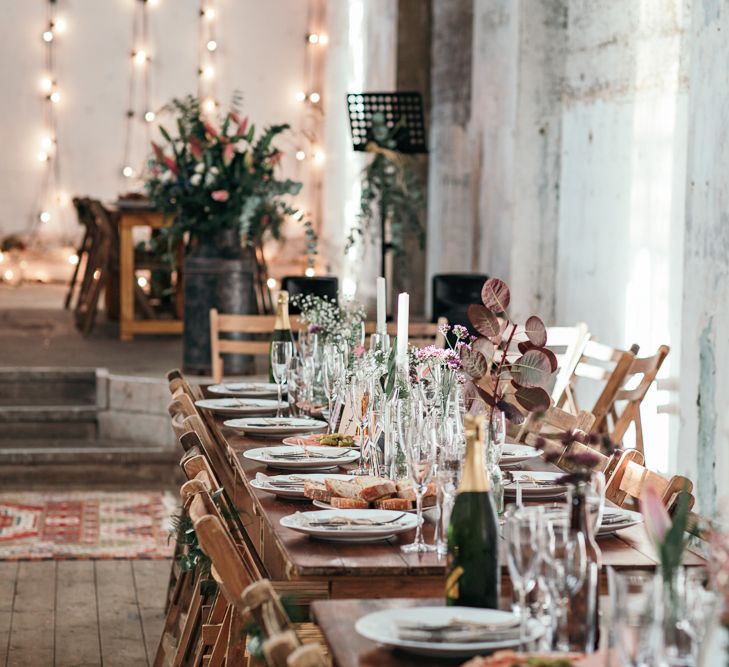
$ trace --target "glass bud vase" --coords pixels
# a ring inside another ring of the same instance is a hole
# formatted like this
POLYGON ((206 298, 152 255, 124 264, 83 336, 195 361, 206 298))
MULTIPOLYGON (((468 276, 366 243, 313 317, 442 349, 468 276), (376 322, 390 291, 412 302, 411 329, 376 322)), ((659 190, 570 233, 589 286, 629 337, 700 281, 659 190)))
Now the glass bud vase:
POLYGON ((503 474, 499 465, 505 439, 505 419, 502 411, 494 410, 487 414, 485 441, 485 466, 491 482, 491 491, 498 516, 504 515, 504 485, 503 474))
POLYGON ((585 653, 595 652, 599 639, 599 577, 601 569, 601 553, 594 536, 594 518, 590 516, 588 504, 588 482, 580 482, 570 487, 568 494, 569 521, 572 529, 583 533, 586 550, 586 572, 583 586, 572 596, 568 610, 568 634, 570 651, 585 653))

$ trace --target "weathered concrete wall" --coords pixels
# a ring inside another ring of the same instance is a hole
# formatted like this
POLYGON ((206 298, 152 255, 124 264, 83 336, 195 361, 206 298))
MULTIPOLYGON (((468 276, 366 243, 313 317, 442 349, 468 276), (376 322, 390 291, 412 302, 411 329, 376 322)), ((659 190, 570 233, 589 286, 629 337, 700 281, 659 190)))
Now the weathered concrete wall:
POLYGON ((729 88, 727 84, 727 34, 729 30, 729 7, 724 1, 693 2, 691 17, 690 48, 690 82, 684 270, 683 307, 681 312, 682 334, 681 366, 680 370, 682 418, 681 437, 681 460, 688 468, 686 472, 696 481, 696 491, 703 512, 709 512, 715 505, 717 489, 720 497, 726 495, 726 484, 729 477, 729 414, 726 407, 729 403, 729 315, 729 142, 726 135, 729 124, 729 88))

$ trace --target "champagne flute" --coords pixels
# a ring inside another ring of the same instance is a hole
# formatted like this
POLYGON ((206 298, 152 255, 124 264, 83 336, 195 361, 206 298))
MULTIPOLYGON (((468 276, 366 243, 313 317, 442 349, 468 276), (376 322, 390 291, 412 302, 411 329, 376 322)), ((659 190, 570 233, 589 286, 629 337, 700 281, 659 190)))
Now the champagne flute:
POLYGON ((436 450, 433 438, 427 436, 425 429, 428 428, 423 417, 421 405, 415 401, 413 405, 405 400, 398 402, 398 424, 401 442, 405 453, 408 475, 413 485, 416 498, 417 518, 416 536, 414 542, 401 547, 402 551, 408 553, 418 553, 434 551, 437 546, 425 543, 422 535, 423 511, 423 497, 434 474, 436 463, 436 450))
POLYGON ((539 511, 527 511, 511 506, 506 514, 505 529, 508 568, 513 586, 518 595, 520 614, 520 646, 522 650, 527 650, 527 626, 530 614, 530 610, 527 604, 527 596, 536 586, 540 561, 543 512, 539 511))
POLYGON ((333 405, 338 386, 344 373, 344 363, 341 354, 336 346, 328 344, 324 349, 324 353, 322 365, 322 375, 324 390, 328 401, 329 429, 330 434, 334 431, 334 414, 333 405))
POLYGON ((370 475, 370 441, 367 431, 374 398, 374 379, 366 374, 356 374, 352 378, 349 388, 353 414, 359 428, 361 453, 359 467, 351 474, 360 475, 370 475))
POLYGON ((273 341, 271 345, 271 355, 272 373, 277 386, 278 397, 277 408, 277 418, 281 418, 282 402, 282 386, 286 379, 287 371, 293 352, 293 344, 289 341, 273 341))
POLYGON ((557 629, 554 649, 569 652, 568 615, 568 601, 583 585, 587 570, 587 559, 584 533, 571 528, 568 520, 555 519, 547 523, 547 542, 544 559, 547 585, 553 598, 557 604, 557 629))

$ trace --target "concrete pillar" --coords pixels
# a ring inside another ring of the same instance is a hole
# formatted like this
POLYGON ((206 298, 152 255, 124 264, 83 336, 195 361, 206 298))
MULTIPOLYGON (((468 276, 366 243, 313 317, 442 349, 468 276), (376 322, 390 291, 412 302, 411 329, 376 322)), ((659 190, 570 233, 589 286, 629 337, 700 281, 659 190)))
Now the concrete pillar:
POLYGON ((717 493, 725 494, 729 471, 729 413, 726 408, 729 403, 729 384, 725 381, 729 374, 729 143, 726 139, 726 128, 729 121, 729 87, 726 76, 727 47, 726 36, 729 31, 729 7, 723 2, 693 2, 689 43, 690 76, 683 302, 681 315, 682 337, 680 378, 682 419, 680 445, 682 468, 696 483, 696 492, 702 513, 710 514, 716 506, 717 493))
POLYGON ((467 272, 477 268, 473 234, 475 230, 472 178, 473 170, 473 155, 469 137, 469 125, 471 109, 471 64, 472 56, 473 0, 433 0, 431 93, 432 97, 429 140, 430 162, 428 185, 427 246, 427 271, 428 285, 433 274, 445 272, 467 272))

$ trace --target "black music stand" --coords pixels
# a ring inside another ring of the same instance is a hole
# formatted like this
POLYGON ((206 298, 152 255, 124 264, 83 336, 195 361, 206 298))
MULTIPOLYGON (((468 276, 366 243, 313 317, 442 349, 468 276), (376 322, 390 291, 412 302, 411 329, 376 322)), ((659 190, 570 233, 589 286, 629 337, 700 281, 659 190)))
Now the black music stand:
MULTIPOLYGON (((427 154, 427 150, 422 98, 419 92, 371 92, 369 93, 347 93, 348 112, 354 150, 364 152, 371 141, 379 146, 404 154, 427 154), (384 118, 386 128, 390 131, 390 140, 394 145, 383 146, 373 134, 373 114, 381 113, 384 118)), ((381 250, 381 275, 385 276, 386 255, 390 248, 385 241, 386 220, 383 213, 380 221, 382 245, 381 250)))

